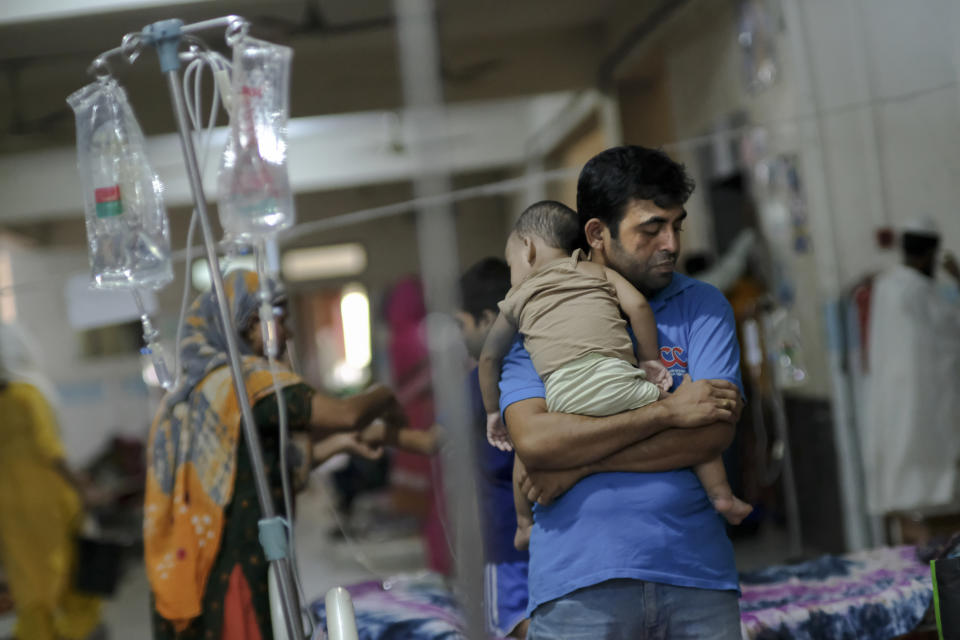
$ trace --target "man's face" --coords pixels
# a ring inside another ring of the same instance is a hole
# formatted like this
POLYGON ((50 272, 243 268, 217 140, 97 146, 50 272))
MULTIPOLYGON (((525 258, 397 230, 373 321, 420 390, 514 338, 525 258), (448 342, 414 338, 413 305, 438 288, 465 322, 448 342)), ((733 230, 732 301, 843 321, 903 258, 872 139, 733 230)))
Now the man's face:
POLYGON ((613 238, 607 229, 603 231, 605 263, 626 278, 643 293, 649 297, 666 287, 671 282, 680 248, 680 236, 686 213, 681 205, 665 210, 647 200, 633 200, 629 204, 619 226, 617 238, 613 238))
POLYGON ((454 317, 459 327, 470 356, 475 359, 479 359, 485 340, 495 318, 494 312, 490 310, 485 310, 478 321, 472 314, 462 310, 458 310, 454 313, 454 317))

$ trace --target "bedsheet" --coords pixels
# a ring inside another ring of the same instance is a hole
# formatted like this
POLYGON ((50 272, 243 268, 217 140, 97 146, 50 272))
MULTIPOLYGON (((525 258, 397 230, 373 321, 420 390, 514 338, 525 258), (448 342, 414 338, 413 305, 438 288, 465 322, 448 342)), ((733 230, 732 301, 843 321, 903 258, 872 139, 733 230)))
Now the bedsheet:
POLYGON ((885 640, 910 631, 921 621, 932 600, 932 588, 929 564, 918 561, 915 547, 902 546, 877 549, 840 556, 826 556, 794 566, 775 566, 741 575, 741 615, 744 637, 758 640, 785 639, 828 639, 885 640))

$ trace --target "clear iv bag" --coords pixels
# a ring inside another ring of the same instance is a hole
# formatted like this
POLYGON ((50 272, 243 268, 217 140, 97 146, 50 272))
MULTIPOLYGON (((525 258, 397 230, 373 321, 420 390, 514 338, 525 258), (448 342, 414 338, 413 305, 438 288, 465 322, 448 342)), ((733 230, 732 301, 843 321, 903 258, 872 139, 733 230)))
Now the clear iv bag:
POLYGON ((230 130, 221 162, 218 180, 218 207, 221 224, 227 234, 233 237, 260 237, 288 228, 294 224, 294 207, 287 169, 287 124, 289 116, 289 80, 292 52, 289 48, 245 36, 234 48, 232 75, 232 105, 230 130))
POLYGON ((167 214, 162 199, 162 185, 147 161, 143 135, 123 90, 114 79, 107 77, 86 86, 69 96, 67 101, 76 114, 78 168, 84 199, 92 284, 99 288, 135 288, 160 289, 173 279, 167 214))

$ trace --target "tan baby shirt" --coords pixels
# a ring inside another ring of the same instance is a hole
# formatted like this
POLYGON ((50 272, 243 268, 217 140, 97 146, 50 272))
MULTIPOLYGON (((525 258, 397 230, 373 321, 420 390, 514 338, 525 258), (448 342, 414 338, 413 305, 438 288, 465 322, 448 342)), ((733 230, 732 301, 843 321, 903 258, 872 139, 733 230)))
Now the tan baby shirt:
POLYGON ((633 365, 637 364, 632 343, 626 329, 626 322, 621 314, 615 288, 609 281, 589 275, 577 269, 576 264, 584 258, 579 248, 572 256, 551 262, 517 286, 512 288, 500 304, 500 310, 517 328, 524 338, 524 344, 539 375, 544 379, 562 366, 588 355, 595 354, 622 359, 633 365))

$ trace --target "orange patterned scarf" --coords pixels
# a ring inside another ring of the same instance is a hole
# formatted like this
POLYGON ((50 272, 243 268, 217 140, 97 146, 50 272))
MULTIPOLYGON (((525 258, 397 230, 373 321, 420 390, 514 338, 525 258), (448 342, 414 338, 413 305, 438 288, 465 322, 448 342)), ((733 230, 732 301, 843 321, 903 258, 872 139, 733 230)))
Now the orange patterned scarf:
MULTIPOLYGON (((184 383, 165 400, 152 425, 148 445, 148 467, 144 521, 145 562, 158 613, 181 630, 200 614, 205 586, 220 547, 224 523, 224 510, 232 498, 242 416, 224 351, 222 329, 216 317, 215 299, 207 293, 192 304, 182 345, 184 364, 184 383)), ((255 274, 234 271, 226 279, 228 298, 238 327, 244 327, 256 306, 257 281, 255 274)), ((274 392, 274 381, 265 359, 254 356, 248 346, 242 345, 246 391, 251 405, 274 392)), ((281 388, 302 382, 300 378, 285 370, 276 377, 281 388)))

